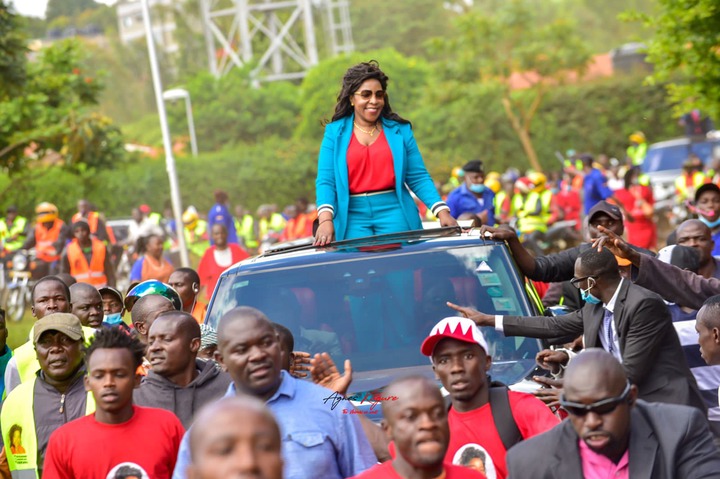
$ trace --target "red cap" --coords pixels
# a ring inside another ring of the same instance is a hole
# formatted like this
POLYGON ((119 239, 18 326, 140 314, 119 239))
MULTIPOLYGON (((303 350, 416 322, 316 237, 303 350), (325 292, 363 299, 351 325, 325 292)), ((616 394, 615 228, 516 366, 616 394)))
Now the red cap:
POLYGON ((434 326, 428 336, 423 342, 421 346, 421 353, 426 356, 431 356, 435 347, 440 340, 447 338, 455 339, 461 341, 480 345, 486 353, 488 350, 488 346, 483 334, 478 327, 472 320, 462 317, 449 317, 443 319, 434 326))
POLYGON ((138 207, 139 211, 145 214, 146 214, 150 213, 151 209, 148 204, 143 204, 138 207))

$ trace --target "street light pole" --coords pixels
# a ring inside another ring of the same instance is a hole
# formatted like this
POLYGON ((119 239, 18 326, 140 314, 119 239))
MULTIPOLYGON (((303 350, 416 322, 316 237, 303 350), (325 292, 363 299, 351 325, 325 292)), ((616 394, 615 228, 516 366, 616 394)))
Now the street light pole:
POLYGON ((198 152, 197 141, 195 130, 191 101, 189 92, 184 89, 178 88, 165 91, 163 94, 163 100, 175 100, 180 98, 184 98, 191 146, 191 150, 193 157, 197 157, 198 152))
POLYGON ((182 267, 189 267, 190 264, 185 242, 184 225, 182 221, 182 208, 179 185, 173 154, 164 101, 162 95, 163 91, 156 54, 151 22, 148 0, 141 0, 146 37, 154 89, 160 122, 166 160, 166 168, 169 178, 171 199, 175 220, 182 267))

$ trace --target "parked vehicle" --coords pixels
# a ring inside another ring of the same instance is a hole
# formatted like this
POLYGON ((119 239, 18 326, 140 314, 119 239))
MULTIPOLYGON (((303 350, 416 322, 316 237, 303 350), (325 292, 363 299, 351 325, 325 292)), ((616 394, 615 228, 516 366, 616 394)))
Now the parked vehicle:
POLYGON ((642 165, 642 172, 649 176, 653 191, 655 201, 662 206, 662 202, 669 199, 674 201, 675 193, 675 181, 682 173, 682 165, 691 153, 697 155, 702 161, 705 166, 709 165, 714 155, 720 158, 720 138, 709 138, 705 141, 699 142, 692 142, 686 137, 672 140, 655 143, 649 146, 647 155, 642 165))
MULTIPOLYGON (((240 305, 256 307, 271 319, 288 327, 295 336, 295 349, 311 353, 328 352, 340 365, 346 357, 352 361, 354 378, 349 394, 358 397, 377 392, 398 376, 416 373, 435 378, 428 358, 420 354, 420 344, 437 321, 455 313, 444 304, 448 301, 471 306, 489 314, 540 315, 543 307, 533 294, 535 289, 520 276, 505 243, 480 239, 478 229, 463 234, 459 228, 440 228, 336 242, 330 248, 315 248, 307 239, 279 245, 264 254, 238 263, 222 274, 208 308, 206 322, 215 328, 224 313, 240 305)), ((493 360, 490 373, 493 378, 521 390, 534 390, 538 385, 528 380, 536 372, 535 355, 542 348, 539 340, 521 337, 505 337, 493 328, 483 328, 493 360)), ((367 402, 356 406, 370 407, 367 402)))
POLYGON ((3 294, 3 302, 6 312, 6 318, 12 321, 21 321, 26 308, 31 302, 31 292, 35 281, 40 278, 34 274, 37 269, 37 264, 35 258, 35 250, 18 250, 7 264, 7 282, 3 294))

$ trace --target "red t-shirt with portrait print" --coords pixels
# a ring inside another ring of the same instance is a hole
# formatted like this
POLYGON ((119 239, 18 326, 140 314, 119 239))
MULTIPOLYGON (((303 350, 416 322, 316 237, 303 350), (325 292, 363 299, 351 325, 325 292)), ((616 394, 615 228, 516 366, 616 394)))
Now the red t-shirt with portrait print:
MULTIPOLYGON (((486 467, 486 474, 489 479, 505 479, 507 475, 507 468, 505 460, 506 451, 493 420, 490 403, 467 413, 460 413, 451 407, 448 416, 450 431, 450 443, 445 458, 446 463, 458 464, 462 453, 457 454, 465 445, 480 445, 490 456, 496 472, 494 473, 486 467)), ((508 396, 511 411, 523 439, 529 438, 542 433, 558 425, 559 420, 544 403, 532 395, 513 391, 509 391, 508 396)))
POLYGON ((107 424, 96 422, 94 414, 72 421, 57 429, 50 437, 44 464, 43 479, 74 479, 85 478, 99 479, 114 478, 121 468, 134 473, 145 479, 171 479, 178 451, 184 432, 183 426, 173 413, 162 409, 133 406, 134 412, 131 419, 122 424, 107 424))
MULTIPOLYGON (((387 462, 377 465, 366 471, 350 479, 405 479, 397 473, 392 464, 392 460, 387 462)), ((445 474, 444 479, 487 479, 484 475, 471 469, 446 463, 444 466, 445 474)))

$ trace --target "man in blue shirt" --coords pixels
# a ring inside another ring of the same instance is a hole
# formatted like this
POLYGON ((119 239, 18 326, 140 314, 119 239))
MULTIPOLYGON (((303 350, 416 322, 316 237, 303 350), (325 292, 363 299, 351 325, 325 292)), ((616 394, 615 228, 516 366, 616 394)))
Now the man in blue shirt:
MULTIPOLYGON (((277 333, 272 324, 263 313, 253 308, 240 307, 231 310, 220 319, 218 331, 218 360, 228 371, 233 380, 228 389, 226 396, 247 394, 263 400, 276 418, 281 432, 285 479, 340 479, 354 476, 374 465, 377 460, 357 418, 349 414, 343 414, 343 407, 333 407, 333 402, 326 399, 331 393, 325 388, 293 377, 281 368, 281 352, 277 333)), ((187 466, 191 463, 188 433, 181 444, 173 479, 185 479, 187 466)))
POLYGON ((621 202, 614 197, 613 192, 608 186, 608 181, 605 175, 598 169, 593 167, 593 156, 585 153, 581 158, 583 165, 584 178, 583 183, 584 213, 587 215, 594 205, 603 200, 612 199, 614 204, 621 205, 621 202))
POLYGON ((495 195, 493 191, 484 184, 485 176, 482 160, 471 160, 463 166, 464 176, 464 183, 450 193, 447 199, 447 204, 450 208, 450 212, 453 218, 458 219, 463 213, 471 213, 476 215, 482 220, 482 224, 491 226, 495 224, 494 212, 495 211, 494 202, 495 195))

